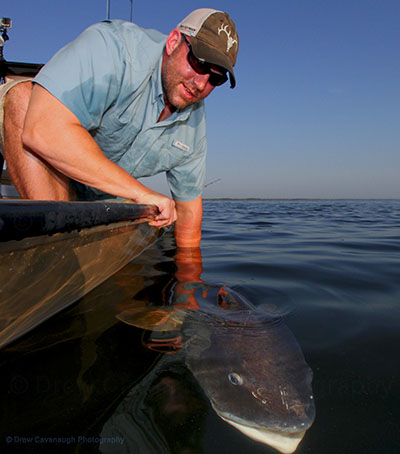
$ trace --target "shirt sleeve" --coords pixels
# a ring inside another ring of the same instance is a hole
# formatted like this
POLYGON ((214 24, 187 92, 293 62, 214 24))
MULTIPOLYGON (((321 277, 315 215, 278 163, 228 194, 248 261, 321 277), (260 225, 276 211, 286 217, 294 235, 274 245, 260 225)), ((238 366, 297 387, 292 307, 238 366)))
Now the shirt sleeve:
POLYGON ((103 113, 109 108, 118 95, 123 64, 121 60, 121 52, 118 46, 117 39, 112 32, 111 23, 103 22, 88 28, 77 38, 54 55, 33 81, 42 86, 52 94, 74 113, 85 129, 90 130, 97 128, 100 124, 103 113))
POLYGON ((192 158, 181 165, 173 168, 166 173, 168 183, 173 199, 180 201, 191 201, 196 199, 202 194, 205 180, 206 168, 206 162, 207 146, 206 137, 204 137, 199 144, 197 152, 192 158))

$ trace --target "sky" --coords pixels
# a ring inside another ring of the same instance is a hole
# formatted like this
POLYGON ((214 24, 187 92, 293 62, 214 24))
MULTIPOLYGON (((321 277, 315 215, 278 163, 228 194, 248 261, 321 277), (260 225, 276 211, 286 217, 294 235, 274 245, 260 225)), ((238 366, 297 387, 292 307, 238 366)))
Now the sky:
MULTIPOLYGON (((232 91, 227 84, 216 88, 206 100, 208 148, 206 185, 203 197, 314 198, 400 198, 400 0, 262 0, 234 1, 218 0, 207 3, 191 0, 181 1, 133 0, 133 21, 144 28, 154 28, 166 34, 194 8, 209 7, 227 11, 236 23, 240 39, 240 50, 235 70, 237 85, 232 91)), ((91 24, 107 18, 107 0, 1 0, 0 17, 11 17, 13 24, 4 52, 6 60, 45 63, 58 50, 91 24)), ((110 0, 110 18, 130 20, 130 0, 110 0)), ((154 189, 168 194, 164 175, 143 181, 154 189)))

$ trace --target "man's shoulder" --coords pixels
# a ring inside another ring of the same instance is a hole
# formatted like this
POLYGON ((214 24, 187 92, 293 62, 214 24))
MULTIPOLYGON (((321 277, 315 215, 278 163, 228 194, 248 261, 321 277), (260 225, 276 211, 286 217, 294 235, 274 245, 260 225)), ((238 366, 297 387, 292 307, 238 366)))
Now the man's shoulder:
POLYGON ((158 46, 166 41, 166 35, 154 29, 146 29, 134 23, 122 20, 104 20, 93 25, 87 28, 86 32, 97 32, 111 39, 116 39, 121 45, 126 44, 132 46, 139 44, 146 45, 153 45, 158 46))
POLYGON ((159 59, 166 42, 166 36, 157 30, 149 29, 145 29, 133 23, 121 20, 113 20, 109 21, 103 21, 89 27, 85 32, 92 36, 92 38, 88 37, 95 47, 94 51, 96 54, 96 42, 99 42, 100 35, 106 53, 108 57, 123 63, 123 65, 128 72, 134 67, 135 72, 140 71, 145 71, 153 69, 159 59))

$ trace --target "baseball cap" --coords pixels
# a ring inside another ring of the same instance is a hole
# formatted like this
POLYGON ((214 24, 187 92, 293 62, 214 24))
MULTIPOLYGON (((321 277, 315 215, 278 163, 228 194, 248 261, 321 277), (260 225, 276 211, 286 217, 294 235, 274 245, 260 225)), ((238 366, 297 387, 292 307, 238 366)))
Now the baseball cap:
POLYGON ((235 24, 228 14, 218 10, 206 8, 201 8, 193 11, 177 25, 177 29, 182 33, 191 38, 191 45, 193 53, 195 57, 206 62, 220 66, 229 72, 230 78, 231 88, 235 87, 236 81, 233 69, 236 62, 239 45, 239 40, 235 24))

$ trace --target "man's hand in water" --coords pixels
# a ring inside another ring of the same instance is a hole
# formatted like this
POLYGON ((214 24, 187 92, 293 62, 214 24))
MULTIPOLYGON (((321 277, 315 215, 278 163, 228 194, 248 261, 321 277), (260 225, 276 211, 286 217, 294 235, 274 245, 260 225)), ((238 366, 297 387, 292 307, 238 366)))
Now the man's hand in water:
POLYGON ((174 292, 176 297, 176 302, 188 309, 198 309, 199 305, 195 295, 195 289, 194 283, 202 283, 201 276, 203 270, 201 249, 198 247, 191 248, 187 247, 177 248, 175 256, 175 264, 177 268, 175 275, 177 282, 174 292))

